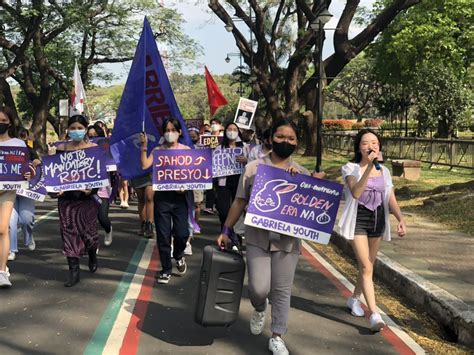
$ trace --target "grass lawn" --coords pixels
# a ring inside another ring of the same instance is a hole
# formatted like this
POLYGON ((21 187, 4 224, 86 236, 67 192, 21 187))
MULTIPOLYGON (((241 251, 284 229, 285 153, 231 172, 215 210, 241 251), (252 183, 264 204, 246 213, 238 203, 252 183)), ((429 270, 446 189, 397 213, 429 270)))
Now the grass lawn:
MULTIPOLYGON (((397 198, 403 211, 422 215, 434 221, 468 234, 474 237, 474 189, 472 184, 467 186, 468 181, 474 181, 474 171, 467 169, 452 169, 442 166, 437 166, 430 169, 428 164, 423 163, 420 179, 416 181, 411 181, 394 176, 393 180, 397 193, 397 198), (453 184, 467 184, 453 191, 432 191, 441 186, 448 186, 453 184), (431 205, 427 206, 422 202, 430 198, 435 202, 431 205)), ((342 183, 341 168, 352 157, 326 152, 323 156, 323 169, 327 175, 327 179, 342 183)), ((315 165, 315 157, 306 157, 298 156, 294 159, 300 164, 312 171, 315 165)), ((391 164, 387 162, 387 167, 391 170, 391 164)))

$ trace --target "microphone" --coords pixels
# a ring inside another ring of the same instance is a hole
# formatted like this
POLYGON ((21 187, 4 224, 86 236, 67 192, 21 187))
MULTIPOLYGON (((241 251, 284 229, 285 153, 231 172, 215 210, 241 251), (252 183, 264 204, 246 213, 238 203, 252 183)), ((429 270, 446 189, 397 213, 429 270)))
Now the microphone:
MULTIPOLYGON (((378 171, 382 169, 381 168, 380 164, 377 159, 378 158, 374 158, 372 162, 373 162, 373 164, 378 171)), ((370 150, 369 150, 368 154, 370 154, 374 151, 370 150)))

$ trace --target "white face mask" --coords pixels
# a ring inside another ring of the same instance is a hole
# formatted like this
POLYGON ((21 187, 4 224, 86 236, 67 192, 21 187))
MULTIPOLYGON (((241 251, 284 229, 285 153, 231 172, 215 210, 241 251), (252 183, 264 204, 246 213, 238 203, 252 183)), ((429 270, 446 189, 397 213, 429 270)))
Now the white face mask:
POLYGON ((237 139, 238 135, 238 132, 236 131, 226 131, 226 135, 229 140, 233 140, 237 139))
POLYGON ((220 126, 217 124, 212 124, 211 127, 211 131, 219 131, 220 126))
POLYGON ((164 135, 165 140, 169 143, 173 143, 178 140, 179 134, 176 132, 166 132, 164 135))

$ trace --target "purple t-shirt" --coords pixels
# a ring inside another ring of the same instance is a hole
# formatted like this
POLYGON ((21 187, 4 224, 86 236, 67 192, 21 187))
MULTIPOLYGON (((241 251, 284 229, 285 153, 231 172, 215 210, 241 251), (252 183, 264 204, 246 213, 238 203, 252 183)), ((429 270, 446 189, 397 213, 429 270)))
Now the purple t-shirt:
POLYGON ((368 210, 374 211, 382 204, 384 191, 385 191, 384 186, 384 178, 381 174, 381 176, 369 177, 366 187, 359 199, 359 204, 364 205, 368 210))

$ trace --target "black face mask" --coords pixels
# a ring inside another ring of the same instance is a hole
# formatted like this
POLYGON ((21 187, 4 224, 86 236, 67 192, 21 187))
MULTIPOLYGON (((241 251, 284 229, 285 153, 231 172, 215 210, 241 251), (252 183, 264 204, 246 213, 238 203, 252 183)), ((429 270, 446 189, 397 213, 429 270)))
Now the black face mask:
POLYGON ((193 140, 195 139, 192 140, 193 144, 195 144, 199 142, 199 139, 193 140))
POLYGON ((280 157, 285 159, 289 157, 295 150, 296 149, 296 145, 291 144, 287 142, 279 142, 273 141, 272 147, 272 151, 280 157))
POLYGON ((8 129, 10 125, 9 123, 0 123, 0 134, 4 134, 8 129))

